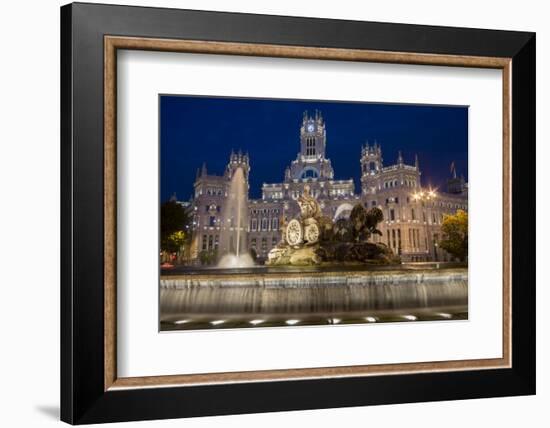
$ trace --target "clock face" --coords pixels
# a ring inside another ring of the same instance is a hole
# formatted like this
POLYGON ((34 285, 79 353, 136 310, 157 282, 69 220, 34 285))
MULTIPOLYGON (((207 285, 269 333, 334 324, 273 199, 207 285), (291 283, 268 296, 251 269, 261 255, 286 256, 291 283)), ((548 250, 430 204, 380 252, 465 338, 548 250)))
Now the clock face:
POLYGON ((307 125, 307 131, 309 132, 313 132, 314 128, 314 125, 311 123, 307 125))

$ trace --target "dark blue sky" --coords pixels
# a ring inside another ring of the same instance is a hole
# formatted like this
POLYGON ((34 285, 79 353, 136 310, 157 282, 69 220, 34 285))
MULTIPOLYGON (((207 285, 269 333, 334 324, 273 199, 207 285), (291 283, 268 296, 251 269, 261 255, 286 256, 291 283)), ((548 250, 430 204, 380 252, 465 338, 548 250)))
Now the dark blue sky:
POLYGON ((384 165, 394 164, 399 150, 403 153, 405 163, 414 164, 414 154, 418 153, 423 184, 442 188, 449 175, 450 164, 454 160, 458 173, 468 177, 468 107, 460 107, 289 100, 225 98, 161 95, 160 103, 161 200, 166 200, 176 191, 179 200, 187 200, 191 196, 197 168, 206 162, 209 173, 223 174, 231 149, 248 151, 251 163, 250 184, 251 197, 261 197, 262 182, 281 182, 287 165, 295 158, 299 150, 299 131, 304 110, 320 110, 326 122, 327 138, 327 157, 331 159, 336 179, 354 178, 356 191, 360 191, 360 148, 368 139, 371 144, 376 140, 382 146, 384 165))

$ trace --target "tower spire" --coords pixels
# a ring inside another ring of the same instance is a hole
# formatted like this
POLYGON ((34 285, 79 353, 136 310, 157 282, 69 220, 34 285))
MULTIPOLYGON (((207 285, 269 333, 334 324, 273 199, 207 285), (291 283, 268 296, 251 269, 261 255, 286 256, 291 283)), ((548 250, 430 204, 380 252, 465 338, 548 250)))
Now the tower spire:
POLYGON ((418 171, 419 168, 419 161, 418 156, 419 155, 415 154, 415 166, 418 171))
POLYGON ((398 151, 398 156, 397 163, 400 165, 404 164, 403 163, 403 159, 401 150, 398 151))
POLYGON ((450 167, 451 172, 452 176, 452 178, 456 179, 457 177, 456 172, 456 168, 454 160, 453 160, 450 167))

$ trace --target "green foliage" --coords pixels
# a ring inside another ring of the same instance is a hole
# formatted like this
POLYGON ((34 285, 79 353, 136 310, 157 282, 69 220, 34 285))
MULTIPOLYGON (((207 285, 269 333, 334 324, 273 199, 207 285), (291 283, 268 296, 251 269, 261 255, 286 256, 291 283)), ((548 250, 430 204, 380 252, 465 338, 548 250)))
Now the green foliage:
POLYGON ((181 231, 175 231, 167 237, 165 241, 164 250, 170 252, 178 252, 183 245, 185 244, 186 240, 186 236, 185 232, 181 231))
POLYGON ((445 215, 441 226, 443 236, 439 245, 450 254, 461 261, 465 261, 468 256, 468 214, 462 210, 457 210, 454 215, 445 215))
POLYGON ((161 250, 169 252, 177 252, 186 242, 190 234, 186 233, 185 231, 191 220, 190 216, 182 206, 174 201, 169 201, 161 204, 160 221, 160 232, 161 250))
POLYGON ((199 256, 200 263, 203 265, 210 265, 214 264, 217 260, 217 250, 204 250, 200 252, 198 256, 199 256))

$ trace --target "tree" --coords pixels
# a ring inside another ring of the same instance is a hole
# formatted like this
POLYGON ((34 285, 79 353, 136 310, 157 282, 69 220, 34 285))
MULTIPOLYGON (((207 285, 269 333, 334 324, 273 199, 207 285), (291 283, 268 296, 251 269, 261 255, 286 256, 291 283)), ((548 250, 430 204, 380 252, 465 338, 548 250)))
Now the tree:
POLYGON ((163 245, 163 250, 171 253, 179 251, 181 247, 185 244, 187 235, 184 231, 178 230, 169 235, 165 240, 164 247, 163 245))
POLYGON ((468 258, 468 214, 462 210, 457 210, 455 214, 444 216, 442 224, 442 239, 439 245, 442 248, 454 257, 463 262, 468 258))
POLYGON ((190 222, 190 216, 182 206, 175 201, 167 201, 161 205, 161 211, 160 215, 161 219, 160 224, 160 232, 161 250, 169 252, 177 252, 189 237, 190 234, 186 232, 190 222))
POLYGON ((202 265, 210 265, 214 263, 217 259, 217 250, 204 250, 199 253, 199 259, 202 265))

